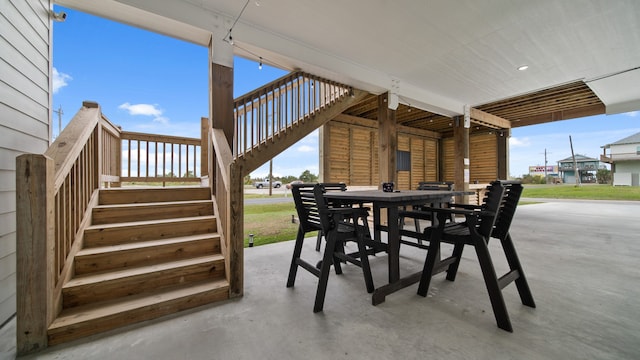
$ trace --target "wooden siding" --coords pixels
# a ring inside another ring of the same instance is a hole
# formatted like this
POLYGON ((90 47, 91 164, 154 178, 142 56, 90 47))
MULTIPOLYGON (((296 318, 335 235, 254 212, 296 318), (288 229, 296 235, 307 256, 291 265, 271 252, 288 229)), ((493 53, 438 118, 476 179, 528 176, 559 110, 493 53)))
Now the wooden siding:
MULTIPOLYGON (((496 133, 486 133, 482 134, 471 135, 469 139, 470 153, 470 183, 474 183, 477 179, 477 183, 488 183, 497 178, 498 166, 498 155, 496 133)), ((443 162, 443 172, 444 176, 443 181, 454 181, 454 172, 455 150, 453 138, 447 138, 442 140, 443 162)))
MULTIPOLYGON (((351 119, 356 123, 348 123, 349 120, 328 122, 324 131, 328 131, 329 144, 325 155, 329 160, 325 162, 326 172, 323 176, 325 182, 344 182, 348 185, 355 186, 377 186, 381 182, 379 173, 378 132, 377 123, 369 120, 360 122, 355 119, 351 119)), ((438 140, 424 136, 401 132, 398 136, 398 150, 411 152, 411 171, 398 171, 397 189, 415 189, 420 181, 434 181, 438 179, 438 140)))
POLYGON ((15 203, 16 195, 16 156, 25 153, 43 153, 49 145, 50 127, 50 88, 49 84, 50 62, 50 23, 48 18, 49 0, 30 1, 14 0, 2 1, 0 20, 0 46, 3 50, 0 62, 0 111, 3 115, 0 119, 0 134, 2 134, 0 145, 0 325, 16 312, 16 207, 15 203))
POLYGON ((498 156, 496 133, 487 134, 472 135, 469 140, 470 152, 470 183, 488 183, 498 178, 497 174, 498 168, 498 156))
POLYGON ((454 171, 455 165, 455 152, 454 141, 453 137, 442 139, 442 159, 443 163, 442 166, 443 176, 442 181, 446 181, 455 182, 455 175, 454 171))

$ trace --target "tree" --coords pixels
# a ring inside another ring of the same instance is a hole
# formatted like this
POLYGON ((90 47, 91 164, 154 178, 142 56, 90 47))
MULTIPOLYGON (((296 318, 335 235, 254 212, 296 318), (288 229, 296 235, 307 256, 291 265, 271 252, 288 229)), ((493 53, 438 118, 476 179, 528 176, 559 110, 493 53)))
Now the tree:
POLYGON ((598 169, 596 175, 597 183, 602 184, 607 184, 611 183, 612 178, 611 173, 611 171, 607 169, 598 169))
POLYGON ((306 183, 313 182, 317 182, 318 178, 317 175, 313 174, 308 170, 306 170, 300 175, 299 179, 306 183))

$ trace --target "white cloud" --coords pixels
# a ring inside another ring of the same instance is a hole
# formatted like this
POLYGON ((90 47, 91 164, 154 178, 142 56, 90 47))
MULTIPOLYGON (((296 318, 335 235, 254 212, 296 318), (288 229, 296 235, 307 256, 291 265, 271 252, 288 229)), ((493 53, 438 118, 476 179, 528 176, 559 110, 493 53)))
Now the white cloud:
POLYGON ((625 113, 624 114, 624 115, 632 117, 635 117, 639 115, 640 113, 640 111, 633 111, 625 113))
POLYGON ((161 124, 166 125, 169 123, 169 119, 165 117, 159 116, 153 119, 153 121, 161 124))
POLYGON ((169 118, 162 116, 163 112, 157 105, 149 104, 131 104, 127 102, 122 104, 118 108, 122 110, 126 110, 130 115, 134 116, 138 115, 147 116, 154 116, 153 122, 165 125, 169 125, 169 118))
POLYGON ((73 78, 69 75, 64 73, 58 72, 55 66, 52 70, 52 85, 53 89, 52 89, 54 94, 58 92, 61 88, 67 86, 69 81, 73 78))
POLYGON ((311 152, 317 152, 317 149, 311 146, 306 145, 302 145, 297 148, 297 151, 306 153, 311 152))
POLYGON ((131 104, 127 102, 122 104, 117 108, 128 111, 130 115, 135 115, 154 116, 158 117, 162 115, 162 110, 158 109, 156 105, 146 104, 131 104))
POLYGON ((510 137, 509 139, 509 143, 510 147, 528 147, 532 144, 531 143, 530 139, 526 137, 522 138, 514 137, 510 137))

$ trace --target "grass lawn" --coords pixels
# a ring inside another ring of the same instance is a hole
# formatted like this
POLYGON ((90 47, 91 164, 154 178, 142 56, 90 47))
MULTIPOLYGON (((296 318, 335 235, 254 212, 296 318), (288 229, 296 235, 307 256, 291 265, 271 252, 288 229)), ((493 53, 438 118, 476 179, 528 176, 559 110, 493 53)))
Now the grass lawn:
MULTIPOLYGON (((254 246, 296 239, 298 224, 291 221, 292 215, 297 215, 293 201, 290 202, 273 204, 265 204, 245 205, 244 212, 244 235, 245 247, 247 247, 249 242, 249 234, 254 234, 254 246)), ((306 237, 315 236, 315 233, 309 233, 306 237)))
POLYGON ((640 187, 620 186, 593 184, 584 184, 578 187, 573 184, 551 185, 539 185, 525 184, 522 197, 537 198, 575 199, 608 200, 640 200, 640 187))
MULTIPOLYGON (((247 247, 249 234, 254 234, 254 246, 296 239, 298 224, 290 222, 292 215, 297 215, 293 201, 285 203, 245 205, 244 228, 245 247, 247 247)), ((640 201, 640 187, 614 187, 610 185, 587 184, 577 187, 573 184, 551 185, 537 185, 525 184, 522 197, 529 198, 585 199, 602 200, 633 200, 640 201)), ((265 195, 254 195, 246 194, 244 198, 268 197, 265 195)), ((316 236, 311 232, 307 237, 316 236)), ((526 204, 521 201, 521 205, 526 204)))

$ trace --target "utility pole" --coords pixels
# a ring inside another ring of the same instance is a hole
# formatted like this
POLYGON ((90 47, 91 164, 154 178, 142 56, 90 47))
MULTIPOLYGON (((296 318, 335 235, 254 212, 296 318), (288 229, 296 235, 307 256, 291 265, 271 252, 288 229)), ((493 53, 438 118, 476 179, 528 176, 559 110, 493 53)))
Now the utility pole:
POLYGON ((579 171, 577 167, 577 163, 575 157, 573 148, 571 134, 569 137, 572 156, 573 160, 574 168, 574 173, 576 181, 576 186, 579 187, 580 185, 580 175, 579 171))
POLYGON ((269 162, 269 196, 272 196, 273 182, 272 172, 273 166, 273 160, 272 158, 269 162))
POLYGON ((62 109, 60 105, 58 110, 54 110, 54 114, 55 112, 58 116, 58 135, 56 136, 60 136, 62 125, 61 127, 62 119, 62 115, 64 114, 62 109))
POLYGON ((544 154, 544 173, 545 183, 548 184, 548 177, 547 168, 548 160, 547 155, 548 153, 546 148, 545 147, 544 154))

